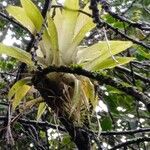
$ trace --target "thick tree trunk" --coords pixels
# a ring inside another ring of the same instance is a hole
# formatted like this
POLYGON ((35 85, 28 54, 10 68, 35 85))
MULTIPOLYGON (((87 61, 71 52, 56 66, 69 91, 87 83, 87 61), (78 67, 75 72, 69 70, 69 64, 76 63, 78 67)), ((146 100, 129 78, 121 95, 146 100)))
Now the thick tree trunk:
POLYGON ((70 118, 69 118, 64 109, 64 102, 65 98, 63 96, 63 88, 61 85, 61 83, 56 82, 52 80, 51 80, 45 76, 42 77, 41 75, 36 75, 32 80, 33 83, 35 87, 40 93, 49 107, 56 113, 59 119, 66 129, 79 150, 90 150, 91 148, 90 138, 89 134, 79 127, 75 126, 72 119, 70 118))

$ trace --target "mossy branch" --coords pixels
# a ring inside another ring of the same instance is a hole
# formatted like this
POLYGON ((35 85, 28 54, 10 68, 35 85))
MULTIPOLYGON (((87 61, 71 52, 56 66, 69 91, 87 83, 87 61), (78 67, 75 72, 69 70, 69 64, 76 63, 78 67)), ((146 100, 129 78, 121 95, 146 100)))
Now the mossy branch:
POLYGON ((150 98, 146 95, 144 94, 135 87, 130 85, 128 86, 122 83, 118 80, 112 79, 114 78, 107 75, 103 75, 105 74, 98 72, 94 72, 88 71, 79 67, 75 67, 57 66, 50 66, 40 71, 39 71, 35 74, 40 76, 44 76, 52 72, 59 72, 75 74, 85 76, 92 79, 99 81, 102 84, 104 84, 112 86, 124 92, 129 95, 133 96, 138 101, 140 101, 145 104, 146 107, 149 112, 150 112, 150 98))

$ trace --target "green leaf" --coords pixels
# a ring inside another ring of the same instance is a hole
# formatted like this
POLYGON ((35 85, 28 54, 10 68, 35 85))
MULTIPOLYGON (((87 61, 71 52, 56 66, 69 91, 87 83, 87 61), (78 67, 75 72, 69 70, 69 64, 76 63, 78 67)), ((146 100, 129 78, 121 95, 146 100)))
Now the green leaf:
POLYGON ((31 59, 31 55, 23 50, 20 49, 16 47, 7 46, 1 43, 0 44, 0 54, 5 54, 11 57, 13 57, 19 60, 20 61, 25 63, 31 66, 33 66, 34 65, 31 59))
POLYGON ((32 21, 36 28, 38 32, 42 29, 41 28, 43 22, 43 18, 39 10, 38 9, 31 0, 21 0, 21 5, 22 3, 23 8, 25 11, 27 15, 32 21))
POLYGON ((78 52, 77 61, 79 63, 84 63, 84 67, 89 70, 90 70, 96 66, 96 65, 101 63, 105 60, 110 57, 113 57, 113 55, 117 54, 123 51, 132 46, 132 42, 128 41, 102 41, 104 42, 100 42, 91 46, 87 48, 82 49, 78 52))
MULTIPOLYGON (((111 86, 107 86, 107 90, 109 91, 109 96, 105 97, 106 100, 110 109, 110 112, 111 110, 113 114, 114 113, 118 112, 117 107, 123 107, 121 108, 126 109, 126 112, 126 113, 131 111, 131 110, 136 108, 134 108, 135 106, 133 104, 133 97, 128 95, 122 91, 119 90, 111 86)), ((125 112, 119 111, 119 115, 121 115, 121 113, 125 113, 125 112)))
POLYGON ((47 103, 43 102, 39 104, 37 115, 37 120, 39 120, 44 112, 46 108, 46 104, 47 103))
POLYGON ((32 33, 36 32, 35 31, 35 27, 33 23, 30 19, 26 14, 26 13, 23 8, 15 6, 8 6, 6 9, 6 10, 10 15, 11 13, 11 17, 12 16, 21 24, 25 27, 32 33))
POLYGON ((12 98, 19 89, 24 85, 30 82, 31 80, 31 78, 29 77, 22 79, 17 82, 13 85, 9 91, 8 96, 9 99, 13 99, 12 98))
POLYGON ((20 89, 18 89, 15 95, 15 96, 12 100, 12 107, 15 111, 15 108, 19 105, 20 101, 24 98, 28 91, 30 90, 31 86, 27 85, 23 85, 20 89))
POLYGON ((115 60, 111 58, 109 58, 98 64, 97 62, 97 65, 94 66, 92 70, 97 71, 101 69, 103 69, 114 68, 114 67, 122 65, 128 63, 136 58, 132 57, 115 57, 115 60))
POLYGON ((102 117, 101 126, 103 131, 110 131, 112 128, 112 119, 111 121, 110 117, 104 117, 103 119, 102 117))
POLYGON ((66 135, 64 136, 62 141, 63 145, 68 145, 68 143, 72 142, 70 136, 66 135))
POLYGON ((145 52, 145 51, 140 48, 137 49, 139 54, 145 58, 148 59, 150 59, 150 53, 145 52))
POLYGON ((119 116, 120 114, 118 110, 117 109, 118 105, 117 102, 116 97, 113 97, 109 95, 110 96, 105 96, 105 99, 107 103, 109 109, 111 113, 116 115, 119 116))

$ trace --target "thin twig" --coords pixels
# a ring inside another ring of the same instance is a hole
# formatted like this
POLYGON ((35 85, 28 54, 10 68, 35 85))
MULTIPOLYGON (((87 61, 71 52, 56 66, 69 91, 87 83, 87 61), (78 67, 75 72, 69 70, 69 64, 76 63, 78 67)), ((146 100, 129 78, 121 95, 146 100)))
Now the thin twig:
POLYGON ((11 17, 1 12, 0 13, 0 17, 4 18, 4 19, 9 21, 13 24, 16 25, 16 26, 21 28, 28 32, 31 36, 32 34, 26 27, 22 25, 11 17))
POLYGON ((150 138, 146 137, 142 137, 138 138, 135 138, 131 140, 129 140, 126 142, 120 143, 115 146, 109 150, 116 150, 122 147, 127 147, 127 146, 135 143, 139 143, 147 141, 149 142, 150 140, 150 138))
MULTIPOLYGON (((150 85, 150 79, 145 77, 141 75, 136 72, 134 72, 134 76, 136 79, 140 79, 142 81, 146 83, 149 83, 150 85)), ((131 71, 127 68, 120 66, 119 66, 115 68, 117 70, 125 73, 129 75, 130 75, 131 71)))

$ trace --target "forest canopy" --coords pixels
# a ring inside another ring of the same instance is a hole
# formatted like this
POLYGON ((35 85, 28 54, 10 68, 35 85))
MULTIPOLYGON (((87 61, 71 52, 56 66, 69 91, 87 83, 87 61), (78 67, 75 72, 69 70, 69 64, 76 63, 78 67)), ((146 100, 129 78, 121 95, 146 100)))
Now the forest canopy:
POLYGON ((121 150, 125 149, 138 150, 146 150, 150 149, 150 84, 150 52, 149 54, 150 46, 150 4, 149 0, 44 0, 0 0, 0 136, 0 149, 31 149, 44 150, 59 149, 100 150, 121 150))

